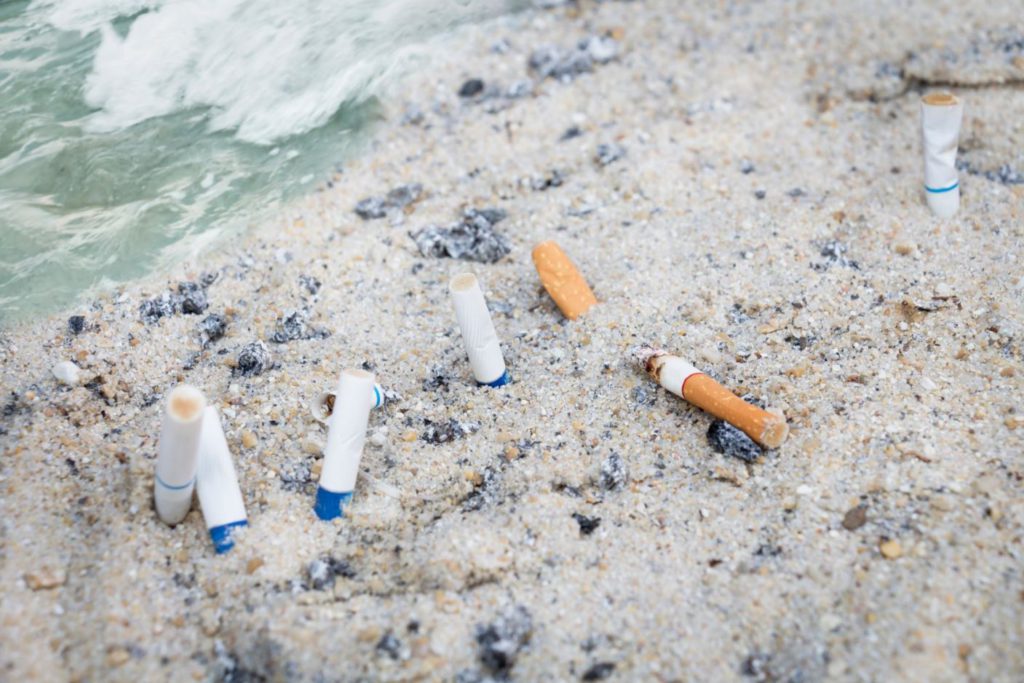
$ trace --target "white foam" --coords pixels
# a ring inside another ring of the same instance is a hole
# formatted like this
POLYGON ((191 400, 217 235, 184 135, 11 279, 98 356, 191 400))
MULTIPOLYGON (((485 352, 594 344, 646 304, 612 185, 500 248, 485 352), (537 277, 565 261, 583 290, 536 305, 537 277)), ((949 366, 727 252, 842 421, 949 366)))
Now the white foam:
POLYGON ((85 102, 99 110, 88 122, 94 131, 119 130, 147 119, 194 108, 205 108, 212 130, 233 130, 243 140, 265 144, 321 126, 346 102, 357 102, 378 94, 431 39, 460 23, 497 15, 523 3, 519 0, 476 0, 472 2, 425 0, 295 0, 66 0, 34 3, 50 23, 64 30, 100 31, 102 39, 84 89, 85 102), (110 23, 119 18, 138 14, 122 38, 110 23))

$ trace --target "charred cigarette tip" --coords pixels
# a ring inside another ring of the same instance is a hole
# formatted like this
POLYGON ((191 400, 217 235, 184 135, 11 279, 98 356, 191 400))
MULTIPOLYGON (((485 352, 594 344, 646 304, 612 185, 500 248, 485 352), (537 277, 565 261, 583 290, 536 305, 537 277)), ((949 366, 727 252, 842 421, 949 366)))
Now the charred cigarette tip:
POLYGON ((647 372, 651 372, 652 370, 650 363, 654 358, 668 354, 665 350, 646 344, 642 344, 632 348, 630 354, 640 368, 647 372))

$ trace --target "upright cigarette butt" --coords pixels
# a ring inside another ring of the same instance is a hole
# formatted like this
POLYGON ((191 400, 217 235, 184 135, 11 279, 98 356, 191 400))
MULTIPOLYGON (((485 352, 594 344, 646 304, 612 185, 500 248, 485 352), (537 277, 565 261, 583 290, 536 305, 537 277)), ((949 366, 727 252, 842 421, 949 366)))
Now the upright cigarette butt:
POLYGON ((471 273, 463 273, 452 278, 449 288, 466 350, 475 379, 479 384, 497 387, 507 384, 510 380, 503 358, 497 334, 476 276, 471 273))
POLYGON ((537 245, 532 252, 533 261, 543 286, 565 316, 571 320, 575 320, 598 302, 586 281, 572 262, 555 241, 546 241, 537 245))
POLYGON ((768 412, 745 401, 682 359, 645 345, 636 351, 635 357, 644 369, 663 387, 694 405, 738 428, 759 444, 769 448, 777 448, 788 437, 788 426, 782 416, 768 412))
POLYGON ((963 105, 960 99, 950 93, 938 92, 925 95, 921 101, 921 119, 924 156, 925 189, 928 206, 937 216, 945 218, 954 215, 959 207, 960 193, 956 160, 958 140, 963 114, 963 105))
POLYGON ((156 510, 160 519, 167 524, 174 525, 182 521, 190 509, 197 471, 200 436, 206 400, 202 393, 194 387, 182 384, 174 388, 168 396, 159 444, 159 448, 155 474, 154 495, 156 510))
POLYGON ((235 545, 231 535, 236 528, 247 526, 247 517, 244 502, 228 445, 223 430, 220 417, 215 407, 209 405, 203 414, 199 453, 199 465, 196 480, 196 490, 203 516, 215 548, 218 554, 227 552, 235 545))
POLYGON ((314 508, 319 519, 328 520, 344 515, 344 506, 352 499, 373 399, 374 375, 361 369, 346 369, 341 374, 336 395, 335 409, 330 417, 328 438, 324 453, 324 460, 314 508))
MULTIPOLYGON (((332 391, 324 391, 315 396, 309 405, 310 412, 316 421, 326 423, 333 412, 337 395, 332 391)), ((371 405, 372 408, 379 408, 386 402, 384 391, 380 385, 375 383, 373 387, 373 399, 371 405)))

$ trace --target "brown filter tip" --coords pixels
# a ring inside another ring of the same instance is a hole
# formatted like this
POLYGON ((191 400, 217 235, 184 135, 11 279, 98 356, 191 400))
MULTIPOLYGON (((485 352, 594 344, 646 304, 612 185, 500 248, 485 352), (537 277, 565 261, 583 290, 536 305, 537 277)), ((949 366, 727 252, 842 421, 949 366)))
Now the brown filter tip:
POLYGON ((553 241, 546 241, 537 245, 532 252, 534 263, 543 286, 565 316, 574 321, 598 302, 586 281, 558 244, 553 241))

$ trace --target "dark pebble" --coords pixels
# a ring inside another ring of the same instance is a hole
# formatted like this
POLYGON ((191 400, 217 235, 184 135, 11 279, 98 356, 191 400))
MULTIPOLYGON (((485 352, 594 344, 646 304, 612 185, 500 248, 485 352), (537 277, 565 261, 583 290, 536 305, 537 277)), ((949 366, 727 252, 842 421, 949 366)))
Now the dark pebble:
POLYGON ((726 455, 739 458, 747 462, 755 462, 763 453, 762 449, 747 435, 735 427, 721 420, 716 419, 711 424, 707 433, 707 437, 710 444, 715 451, 726 455))
POLYGON ((743 159, 740 163, 740 170, 742 174, 748 174, 752 173, 755 169, 754 165, 748 159, 743 159))
POLYGON ((357 575, 348 562, 330 557, 321 557, 310 562, 306 571, 309 587, 315 590, 322 590, 333 585, 337 576, 348 578, 353 578, 357 575))
POLYGON ((593 665, 582 675, 582 681, 597 681, 606 679, 614 672, 616 665, 611 662, 601 662, 593 665))
POLYGON ((205 288, 199 284, 192 282, 183 282, 178 284, 178 290, 180 297, 182 313, 194 315, 199 314, 207 309, 209 305, 205 288))
POLYGON ((74 335, 80 334, 85 329, 85 317, 81 315, 70 316, 67 322, 69 332, 74 335))
POLYGON ((588 517, 578 513, 573 513, 572 516, 576 521, 578 523, 581 535, 587 536, 593 533, 600 525, 601 521, 601 517, 588 517))
POLYGON ((620 145, 612 143, 598 145, 595 156, 596 161, 602 166, 606 166, 623 157, 626 153, 625 148, 620 145))
POLYGON ((402 643, 391 631, 387 631, 378 642, 376 646, 377 651, 387 655, 393 660, 397 660, 401 657, 402 643))
POLYGON ((481 93, 484 89, 484 81, 477 78, 467 80, 463 83, 458 92, 458 96, 465 98, 473 97, 481 93))
POLYGON ((306 275, 299 275, 299 284, 306 289, 310 294, 315 295, 318 293, 322 285, 321 281, 312 276, 306 275))
POLYGON ((325 338, 330 335, 326 330, 314 329, 308 325, 308 314, 302 310, 290 311, 285 317, 277 319, 277 328, 269 341, 278 344, 283 344, 291 341, 318 338, 325 338))
POLYGON ((807 193, 801 188, 797 187, 790 190, 785 194, 793 198, 798 198, 805 195, 807 193))
POLYGON ((428 226, 410 235, 423 256, 432 256, 438 258, 453 258, 484 263, 494 263, 510 253, 511 247, 506 238, 495 230, 494 226, 506 217, 507 213, 500 209, 489 208, 487 209, 469 209, 465 211, 462 220, 446 227, 428 226))
POLYGON ((563 133, 559 139, 559 141, 566 141, 583 135, 583 131, 577 126, 572 126, 563 133))
POLYGON ((479 646, 479 658, 484 667, 497 676, 506 677, 510 672, 521 649, 528 643, 532 633, 533 626, 531 614, 524 606, 520 605, 507 610, 487 625, 477 625, 476 640, 479 646))
POLYGON ((759 200, 763 200, 764 199, 766 195, 766 191, 764 190, 755 190, 754 194, 755 198, 759 200))
POLYGON ((365 220, 383 218, 387 212, 387 208, 385 200, 379 197, 370 197, 359 201, 354 208, 355 213, 361 218, 365 220))
POLYGON ((620 490, 625 486, 629 478, 628 467, 622 458, 617 453, 613 453, 601 464, 600 477, 600 487, 609 491, 620 490))
POLYGON ((355 213, 365 220, 384 218, 389 212, 403 209, 417 201, 422 196, 423 186, 417 182, 396 187, 389 191, 386 197, 369 197, 358 202, 354 208, 355 213))
POLYGON ((421 437, 425 441, 435 445, 450 442, 461 438, 467 434, 475 430, 478 426, 474 423, 468 423, 465 425, 454 419, 450 419, 446 422, 440 423, 433 423, 427 419, 427 426, 421 437))
POLYGON ((237 360, 237 364, 234 372, 243 376, 255 376, 261 374, 272 367, 272 357, 266 344, 261 341, 254 341, 243 347, 240 351, 237 360))
POLYGON ((203 338, 203 347, 221 339, 225 335, 227 323, 223 316, 216 314, 210 314, 199 323, 199 327, 200 333, 203 338))
POLYGON ((842 521, 842 526, 849 531, 853 531, 863 526, 867 521, 867 508, 863 505, 857 505, 846 512, 842 521))

